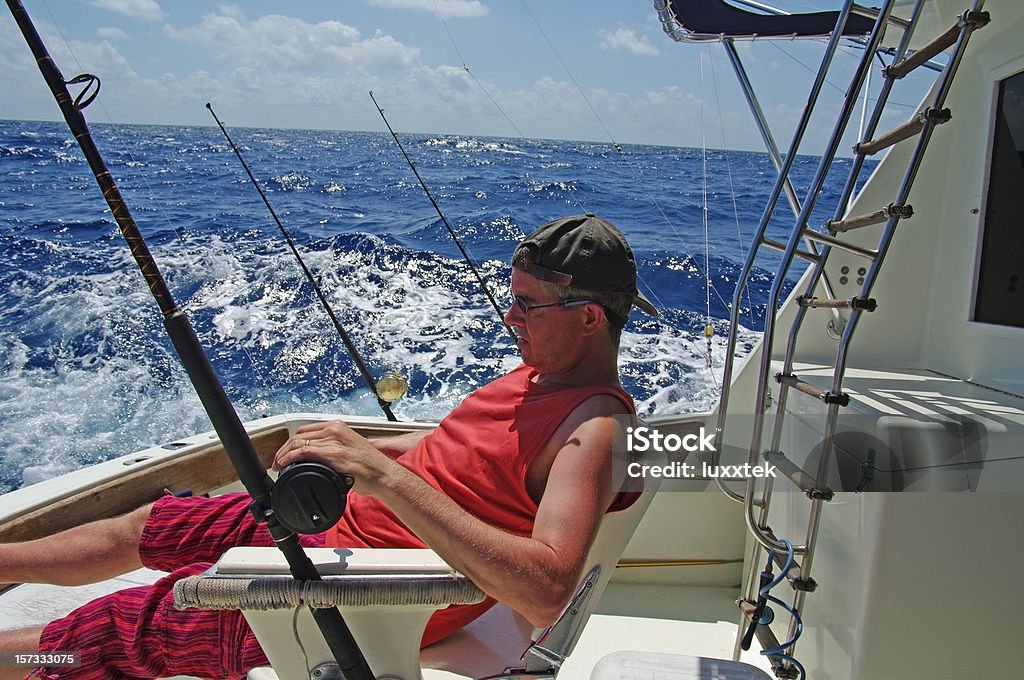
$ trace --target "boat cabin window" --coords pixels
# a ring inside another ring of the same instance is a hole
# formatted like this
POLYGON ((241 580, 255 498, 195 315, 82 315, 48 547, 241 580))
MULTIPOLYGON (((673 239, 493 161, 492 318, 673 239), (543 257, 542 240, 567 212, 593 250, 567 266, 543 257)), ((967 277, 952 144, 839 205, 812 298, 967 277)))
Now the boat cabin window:
POLYGON ((1024 221, 1024 71, 1000 82, 994 134, 992 160, 975 305, 975 321, 1009 326, 1024 327, 1024 229, 1020 229, 1024 221))

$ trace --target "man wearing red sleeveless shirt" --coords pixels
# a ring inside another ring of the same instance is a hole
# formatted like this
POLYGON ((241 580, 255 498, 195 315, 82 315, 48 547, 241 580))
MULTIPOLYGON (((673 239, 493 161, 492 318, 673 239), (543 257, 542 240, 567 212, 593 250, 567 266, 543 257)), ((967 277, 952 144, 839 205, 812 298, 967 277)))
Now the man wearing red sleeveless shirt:
MULTIPOLYGON (((617 361, 619 337, 632 305, 656 315, 657 311, 637 292, 635 259, 623 235, 607 221, 590 214, 551 221, 523 239, 512 256, 511 304, 504 321, 514 330, 524 365, 469 395, 434 431, 368 441, 339 421, 303 426, 278 452, 273 466, 279 470, 300 459, 321 462, 355 479, 343 520, 325 534, 301 537, 303 544, 349 547, 429 547, 488 594, 484 604, 443 609, 432 618, 424 637, 424 645, 446 636, 501 600, 537 626, 549 625, 560 614, 580 579, 586 556, 605 512, 627 506, 634 496, 617 492, 622 480, 612 480, 612 443, 621 432, 615 416, 634 413, 632 401, 619 384, 617 361)), ((246 496, 181 499, 170 496, 120 518, 102 521, 36 541, 0 546, 0 582, 39 581, 70 585, 105 579, 144 565, 171 573, 153 586, 132 589, 99 599, 44 627, 0 633, 0 650, 80 650, 82 666, 72 669, 40 669, 39 677, 150 677, 180 674, 237 678, 267 661, 239 611, 175 611, 171 589, 177 579, 202 571, 233 545, 273 545, 264 528, 252 521, 246 496)))

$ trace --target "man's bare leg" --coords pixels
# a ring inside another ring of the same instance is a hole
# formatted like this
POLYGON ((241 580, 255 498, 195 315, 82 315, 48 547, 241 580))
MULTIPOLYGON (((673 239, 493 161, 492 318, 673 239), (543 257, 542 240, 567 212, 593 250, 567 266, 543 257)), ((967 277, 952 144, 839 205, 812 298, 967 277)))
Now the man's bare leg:
MULTIPOLYGON (((36 627, 0 632, 0 653, 30 653, 38 650, 43 627, 36 627)), ((0 662, 0 680, 21 680, 32 668, 23 666, 6 665, 0 662)))
POLYGON ((46 583, 71 586, 98 582, 142 567, 138 552, 141 535, 153 504, 149 504, 125 515, 80 526, 44 538, 18 543, 0 544, 0 583, 46 583))

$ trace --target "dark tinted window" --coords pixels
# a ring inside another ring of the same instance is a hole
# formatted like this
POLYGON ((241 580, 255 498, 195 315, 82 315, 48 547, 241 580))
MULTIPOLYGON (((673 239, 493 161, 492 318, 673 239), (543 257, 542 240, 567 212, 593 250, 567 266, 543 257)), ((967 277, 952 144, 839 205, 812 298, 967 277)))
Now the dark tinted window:
POLYGON ((1001 82, 993 145, 993 154, 977 294, 975 305, 975 321, 1024 327, 1024 73, 1019 73, 1001 82))

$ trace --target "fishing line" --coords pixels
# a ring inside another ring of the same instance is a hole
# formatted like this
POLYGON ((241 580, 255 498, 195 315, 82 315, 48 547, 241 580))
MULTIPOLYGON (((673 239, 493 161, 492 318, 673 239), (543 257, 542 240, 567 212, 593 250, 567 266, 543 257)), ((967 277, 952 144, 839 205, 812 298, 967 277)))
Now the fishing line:
POLYGON ((520 0, 522 5, 534 23, 552 51, 565 70, 567 74, 592 112, 595 118, 613 144, 614 148, 621 153, 622 148, 608 129, 580 85, 575 78, 565 62, 528 6, 525 0, 520 0))
MULTIPOLYGON (((437 5, 436 0, 434 0, 435 10, 461 63, 464 69, 477 84, 498 110, 515 130, 521 140, 525 141, 529 141, 525 134, 504 110, 499 103, 482 84, 471 71, 462 54, 447 23, 440 12, 437 5)), ((568 201, 575 206, 582 212, 587 212, 581 200, 576 196, 568 195, 568 201)), ((618 152, 622 151, 621 147, 612 140, 618 152)), ((568 69, 563 61, 563 65, 568 73, 568 69)))
MULTIPOLYGON (((807 71, 813 74, 817 74, 817 70, 808 65, 792 54, 788 52, 774 41, 768 41, 774 48, 780 51, 807 71)), ((845 96, 846 90, 826 78, 824 82, 840 94, 845 96)), ((903 103, 890 99, 887 102, 893 105, 916 110, 917 105, 903 103)), ((858 48, 842 45, 839 49, 840 53, 850 56, 854 56, 853 50, 858 48)), ((885 65, 880 54, 876 53, 876 57, 885 65)), ((875 101, 878 97, 872 97, 869 101, 875 101)), ((809 42, 822 42, 817 40, 809 42)))
MULTIPOLYGON (((741 228, 735 187, 729 154, 724 149, 726 142, 726 136, 723 116, 718 116, 723 147, 723 154, 726 161, 727 174, 730 190, 730 194, 737 237, 737 244, 742 244, 746 242, 741 228)), ((718 111, 722 111, 719 88, 716 74, 714 58, 710 62, 710 70, 716 101, 716 107, 718 111)), ((749 288, 745 287, 744 291, 747 297, 748 305, 748 322, 753 328, 753 301, 749 288)))
POLYGON ((303 598, 300 597, 300 600, 293 612, 292 621, 292 632, 294 640, 298 647, 303 658, 304 666, 312 678, 312 669, 306 649, 298 630, 298 621, 300 614, 304 608, 312 608, 304 607, 303 598))
MULTIPOLYGON (((695 257, 690 252, 686 253, 687 257, 704 277, 707 294, 707 313, 704 333, 707 343, 707 351, 701 350, 692 339, 690 340, 699 353, 704 354, 706 367, 711 370, 711 345, 714 328, 710 320, 710 294, 712 290, 724 306, 728 309, 728 304, 711 282, 708 254, 706 183, 706 166, 704 173, 705 180, 704 199, 703 203, 705 235, 705 266, 702 273, 695 257)), ((614 138, 569 68, 524 0, 520 0, 522 5, 531 18, 541 34, 575 86, 616 150, 621 155, 625 155, 623 148, 614 138)), ((680 243, 684 242, 673 222, 653 195, 646 194, 648 200, 652 203, 675 234, 680 243)), ((656 292, 649 286, 644 286, 652 292, 655 301, 664 306, 656 292)), ((647 188, 645 182, 636 182, 639 186, 647 188)), ((637 174, 642 176, 642 170, 637 165, 637 174)), ((712 375, 712 385, 717 386, 714 375, 712 375)))
MULTIPOLYGON (((712 366, 712 338, 715 331, 711 321, 711 286, 709 244, 709 209, 707 197, 707 156, 706 133, 704 119, 704 97, 701 96, 700 120, 702 151, 702 210, 704 238, 706 302, 706 323, 704 331, 707 345, 706 366, 709 370, 712 366)), ((704 53, 699 55, 700 66, 699 71, 702 93, 704 90, 704 53)))
POLYGON ((446 228, 450 236, 459 249, 464 259, 475 276, 484 294, 497 314, 501 324, 515 341, 517 337, 515 333, 504 321, 504 313, 490 291, 479 270, 464 245, 458 237, 427 185, 420 175, 414 163, 406 151, 399 138, 388 121, 383 110, 377 102, 371 89, 369 95, 399 149, 446 228))
POLYGON ((437 15, 442 24, 455 51, 458 56, 464 70, 473 80, 481 90, 485 94, 514 129, 515 129, 519 136, 525 138, 524 134, 485 87, 470 69, 467 63, 463 57, 445 19, 438 6, 436 0, 433 3, 437 15))
POLYGON ((210 112, 259 194, 314 291, 319 301, 331 320, 367 386, 376 398, 380 407, 389 421, 397 421, 390 407, 390 403, 380 396, 374 380, 354 343, 338 319, 322 290, 300 254, 291 236, 278 217, 263 189, 225 127, 214 111, 211 104, 207 102, 206 107, 210 112))

